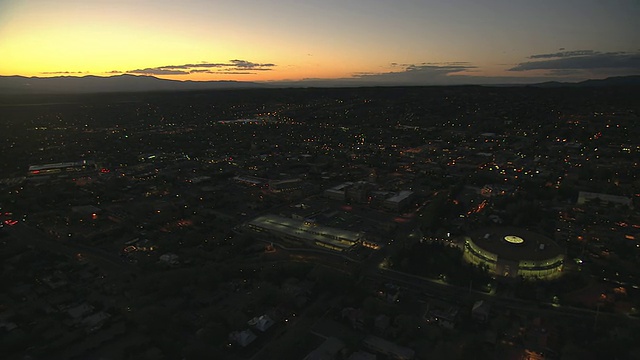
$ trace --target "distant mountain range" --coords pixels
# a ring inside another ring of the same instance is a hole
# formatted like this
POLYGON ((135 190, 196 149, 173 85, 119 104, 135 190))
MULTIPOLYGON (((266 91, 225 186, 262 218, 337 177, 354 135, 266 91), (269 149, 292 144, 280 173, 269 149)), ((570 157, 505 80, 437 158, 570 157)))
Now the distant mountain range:
MULTIPOLYGON (((48 77, 0 76, 0 94, 67 94, 90 93, 135 92, 168 91, 202 90, 289 87, 343 87, 341 83, 328 80, 318 84, 305 81, 280 83, 276 82, 270 83, 263 83, 236 81, 184 81, 161 79, 151 76, 139 76, 126 74, 107 77, 91 76, 76 77, 72 76, 48 77)), ((575 83, 555 82, 548 82, 525 85, 526 86, 546 88, 563 87, 591 87, 614 86, 640 86, 640 75, 614 77, 598 80, 588 80, 575 83)), ((349 86, 371 86, 371 84, 363 83, 359 85, 355 82, 349 82, 349 86)), ((505 84, 504 86, 515 86, 520 87, 524 85, 511 85, 505 84)))
POLYGON ((535 87, 545 87, 549 88, 554 87, 592 87, 615 86, 636 86, 640 85, 640 75, 633 75, 629 76, 610 77, 603 79, 592 79, 574 83, 564 82, 560 82, 554 81, 534 84, 528 85, 535 87))
POLYGON ((139 76, 126 74, 107 77, 90 76, 76 77, 70 76, 46 77, 0 76, 0 94, 58 94, 119 92, 177 91, 252 88, 261 88, 265 86, 254 82, 228 81, 184 81, 161 79, 151 76, 139 76))

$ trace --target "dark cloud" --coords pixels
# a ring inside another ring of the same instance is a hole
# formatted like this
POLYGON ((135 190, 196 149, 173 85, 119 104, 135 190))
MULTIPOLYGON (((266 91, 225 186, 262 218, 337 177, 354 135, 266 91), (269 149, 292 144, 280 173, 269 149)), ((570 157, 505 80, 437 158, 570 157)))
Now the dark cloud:
POLYGON ((50 72, 40 72, 40 74, 55 75, 73 74, 82 74, 85 72, 77 71, 79 72, 65 71, 54 71, 50 72))
POLYGON ((435 64, 431 63, 411 64, 403 64, 391 63, 395 67, 402 67, 402 71, 395 71, 379 73, 354 73, 353 78, 369 82, 394 83, 414 84, 425 83, 442 83, 447 82, 448 75, 462 72, 477 68, 467 63, 449 63, 435 64))
POLYGON ((213 67, 222 66, 222 64, 186 64, 182 65, 172 65, 158 66, 158 69, 170 69, 187 70, 194 67, 204 68, 208 68, 213 67))
POLYGON ((252 74, 256 74, 255 72, 243 71, 231 71, 219 70, 199 69, 194 69, 190 70, 190 73, 199 73, 220 74, 236 74, 241 75, 252 74))
POLYGON ((188 72, 192 73, 214 73, 216 72, 206 69, 193 69, 188 72))
MULTIPOLYGON (((468 62, 464 62, 458 61, 456 62, 444 62, 436 63, 430 62, 422 63, 422 65, 433 65, 437 66, 450 65, 461 65, 466 66, 471 64, 468 62)), ((471 66, 472 68, 474 67, 472 66, 471 66)))
POLYGON ((129 73, 151 75, 184 75, 192 73, 232 74, 256 74, 252 71, 268 71, 277 65, 270 63, 256 63, 244 60, 235 59, 225 63, 195 63, 175 65, 168 65, 151 68, 140 69, 125 71, 129 73))
POLYGON ((278 83, 287 86, 301 86, 316 87, 339 86, 351 87, 356 86, 388 86, 403 85, 412 86, 435 85, 494 85, 517 84, 527 84, 551 81, 567 81, 571 82, 584 80, 584 76, 571 76, 574 74, 567 71, 561 73, 538 76, 495 76, 473 75, 479 70, 477 66, 467 62, 443 62, 441 63, 423 63, 411 64, 391 63, 392 69, 399 69, 387 72, 360 72, 352 74, 350 78, 327 79, 309 78, 298 81, 283 81, 278 83))
POLYGON ((194 64, 172 65, 168 65, 159 67, 159 68, 166 69, 182 69, 203 68, 214 68, 227 66, 229 64, 217 63, 201 63, 199 64, 194 64))
POLYGON ((250 62, 249 61, 241 60, 235 59, 237 60, 230 60, 231 63, 238 69, 264 70, 270 70, 270 68, 275 66, 275 64, 269 63, 262 64, 250 62))
POLYGON ((573 51, 561 52, 553 54, 543 54, 530 56, 533 59, 549 59, 547 60, 523 62, 508 70, 512 71, 547 70, 605 70, 609 69, 620 70, 629 70, 636 71, 640 70, 640 53, 612 52, 602 53, 590 50, 573 51))
POLYGON ((372 76, 379 75, 382 73, 372 72, 357 72, 353 74, 352 75, 352 76, 358 78, 368 76, 372 76))
POLYGON ((170 69, 166 68, 147 68, 145 69, 139 69, 127 71, 127 73, 137 74, 150 75, 185 75, 190 73, 187 71, 170 69))
POLYGON ((242 71, 219 71, 214 73, 219 74, 231 74, 242 75, 253 74, 257 74, 256 72, 242 71))
MULTIPOLYGON (((578 56, 594 55, 600 53, 593 50, 576 50, 572 51, 562 51, 554 53, 540 54, 533 55, 529 56, 530 59, 534 59, 555 58, 560 58, 578 56)), ((564 50, 564 48, 560 48, 560 50, 564 50)))

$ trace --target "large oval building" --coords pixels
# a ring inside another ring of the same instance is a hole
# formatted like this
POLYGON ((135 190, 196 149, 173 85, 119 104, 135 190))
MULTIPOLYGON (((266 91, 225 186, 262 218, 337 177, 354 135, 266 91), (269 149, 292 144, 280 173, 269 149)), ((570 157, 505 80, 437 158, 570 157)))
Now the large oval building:
POLYGON ((565 255, 563 250, 553 241, 547 237, 537 233, 515 227, 495 227, 481 230, 474 233, 465 239, 463 258, 466 262, 481 266, 485 266, 490 273, 500 276, 515 278, 522 277, 529 279, 553 279, 559 277, 562 273, 565 255))

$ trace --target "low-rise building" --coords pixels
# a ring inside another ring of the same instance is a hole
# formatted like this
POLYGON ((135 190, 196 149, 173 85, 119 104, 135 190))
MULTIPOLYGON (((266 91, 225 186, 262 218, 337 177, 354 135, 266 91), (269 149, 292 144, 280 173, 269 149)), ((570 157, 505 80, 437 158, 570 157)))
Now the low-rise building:
POLYGON ((401 346, 376 336, 368 335, 363 341, 363 345, 368 349, 373 351, 387 356, 390 358, 400 360, 409 360, 414 359, 415 355, 415 351, 409 348, 401 346))
POLYGON ((269 316, 265 314, 258 317, 255 317, 248 321, 248 325, 262 332, 264 332, 270 328, 274 323, 274 322, 269 316))
POLYGON ((303 184, 302 180, 298 178, 282 180, 275 180, 269 181, 268 186, 270 191, 275 193, 295 191, 301 189, 303 184))
POLYGON ((255 334, 248 329, 246 329, 242 331, 236 331, 232 332, 229 336, 229 340, 241 346, 241 347, 245 347, 252 343, 257 337, 255 334))
POLYGON ((406 207, 409 204, 413 197, 414 193, 411 191, 404 190, 388 198, 384 202, 384 207, 391 210, 399 211, 406 207))
POLYGON ((324 191, 324 196, 331 199, 343 201, 346 199, 346 189, 353 185, 353 183, 351 182, 346 182, 344 183, 324 191))
POLYGON ((631 198, 621 196, 599 193, 580 191, 578 197, 577 204, 580 205, 584 204, 590 201, 599 201, 603 203, 610 203, 616 205, 621 205, 629 207, 633 207, 631 198))
POLYGON ((292 219, 276 215, 264 215, 250 221, 245 225, 254 231, 267 233, 288 242, 296 244, 313 245, 336 251, 344 251, 349 249, 361 242, 364 234, 346 230, 339 229, 321 225, 310 221, 292 219))

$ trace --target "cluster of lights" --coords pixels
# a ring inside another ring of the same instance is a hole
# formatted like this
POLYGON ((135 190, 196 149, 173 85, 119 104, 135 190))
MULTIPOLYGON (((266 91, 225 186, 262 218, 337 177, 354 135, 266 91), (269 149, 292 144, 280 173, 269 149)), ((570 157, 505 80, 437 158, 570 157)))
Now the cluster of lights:
POLYGON ((504 240, 510 243, 515 244, 520 244, 524 242, 524 241, 525 240, 520 237, 512 235, 508 235, 504 237, 504 240))

